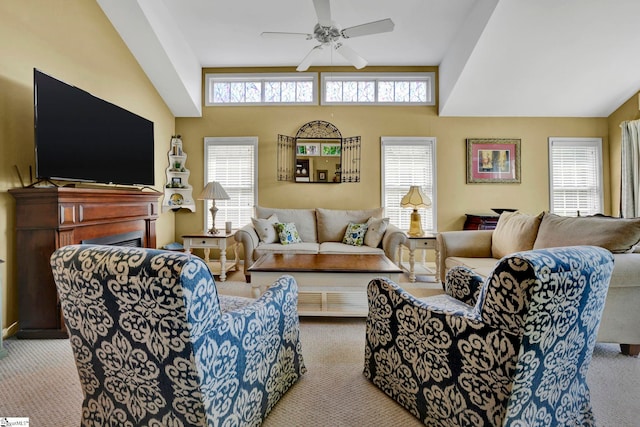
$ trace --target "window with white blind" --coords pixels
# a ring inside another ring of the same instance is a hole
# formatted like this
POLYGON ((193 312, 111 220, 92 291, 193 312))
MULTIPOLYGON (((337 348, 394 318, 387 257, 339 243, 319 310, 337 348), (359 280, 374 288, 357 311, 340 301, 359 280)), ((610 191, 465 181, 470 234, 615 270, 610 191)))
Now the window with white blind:
POLYGON ((550 212, 564 216, 591 215, 603 212, 602 141, 600 138, 553 138, 549 138, 550 212))
POLYGON ((404 230, 409 230, 411 210, 400 206, 401 199, 408 192, 411 185, 418 185, 431 200, 432 204, 430 208, 418 210, 421 216, 423 230, 430 232, 437 231, 436 222, 436 139, 432 137, 382 137, 381 141, 382 183, 382 202, 385 209, 385 216, 389 217, 391 223, 404 230))
MULTIPOLYGON (((204 160, 205 182, 216 181, 220 183, 230 197, 230 200, 217 200, 216 228, 224 230, 226 221, 231 221, 234 228, 238 228, 250 223, 253 213, 253 209, 257 202, 257 161, 258 139, 254 137, 206 137, 204 141, 204 160)), ((212 227, 210 210, 212 202, 208 199, 205 203, 204 217, 205 231, 212 227)))

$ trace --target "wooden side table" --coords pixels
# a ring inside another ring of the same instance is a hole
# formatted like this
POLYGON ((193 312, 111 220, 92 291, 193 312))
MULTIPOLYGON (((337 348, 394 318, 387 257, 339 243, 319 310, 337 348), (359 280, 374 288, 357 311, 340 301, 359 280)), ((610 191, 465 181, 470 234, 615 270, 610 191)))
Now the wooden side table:
POLYGON ((204 249, 204 260, 210 269, 213 275, 219 275, 221 283, 226 280, 226 273, 231 270, 237 270, 239 263, 239 258, 237 246, 234 237, 235 231, 228 233, 222 231, 216 234, 210 234, 206 233, 198 234, 183 235, 183 245, 186 253, 191 253, 191 248, 199 248, 204 249), (229 247, 233 248, 235 257, 233 261, 227 261, 226 252, 229 240, 232 243, 229 247), (220 249, 220 255, 219 260, 210 260, 209 256, 211 249, 220 249))
POLYGON ((407 235, 407 238, 403 244, 399 246, 398 262, 400 267, 409 273, 409 281, 413 283, 416 281, 416 268, 417 266, 420 275, 433 276, 435 282, 438 282, 439 273, 438 270, 438 255, 439 257, 435 234, 426 234, 423 236, 416 237, 407 235), (424 261, 424 252, 420 263, 416 266, 415 257, 415 250, 433 250, 435 253, 435 268, 428 267, 424 261), (408 268, 403 262, 402 253, 403 247, 409 248, 409 264, 408 268))

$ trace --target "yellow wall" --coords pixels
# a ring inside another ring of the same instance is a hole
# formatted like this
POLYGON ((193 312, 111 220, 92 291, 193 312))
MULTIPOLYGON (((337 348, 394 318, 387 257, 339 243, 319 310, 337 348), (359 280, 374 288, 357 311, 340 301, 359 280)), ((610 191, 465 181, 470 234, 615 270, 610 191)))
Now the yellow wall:
POLYGON ((621 132, 620 123, 627 120, 635 120, 640 119, 640 92, 633 96, 613 113, 609 117, 608 122, 609 128, 608 132, 610 141, 610 166, 611 172, 610 176, 611 182, 611 211, 614 216, 619 216, 620 212, 620 192, 621 170, 621 132))
MULTIPOLYGON (((380 206, 380 137, 385 136, 429 136, 437 138, 437 222, 439 231, 461 229, 464 221, 464 214, 471 212, 489 212, 492 207, 517 208, 530 213, 537 213, 548 209, 548 137, 599 137, 603 139, 605 188, 608 188, 608 127, 606 118, 470 118, 438 117, 436 107, 332 106, 272 106, 268 107, 203 107, 203 118, 176 118, 176 132, 181 134, 185 149, 189 156, 187 163, 191 173, 190 181, 196 196, 203 187, 203 139, 207 136, 257 136, 259 140, 258 188, 259 204, 264 206, 299 208, 319 206, 329 208, 368 208, 380 206), (326 120, 337 126, 343 136, 362 136, 361 182, 340 184, 306 184, 276 181, 276 146, 278 134, 295 135, 300 126, 312 120, 326 120), (466 184, 466 138, 520 138, 522 155, 521 184, 466 184)), ((199 200, 196 213, 181 211, 176 214, 176 239, 182 234, 202 230, 204 221, 203 204, 199 200)), ((259 72, 294 71, 294 69, 205 69, 204 72, 259 72)), ((432 67, 410 67, 405 71, 434 71, 432 67)), ((384 71, 384 68, 367 67, 366 71, 384 71)), ((605 206, 609 206, 610 197, 608 191, 605 197, 605 206)), ((314 68, 310 71, 326 71, 321 68, 314 68)))
MULTIPOLYGON (((5 0, 0 3, 0 234, 0 257, 8 262, 1 265, 3 312, 2 327, 6 329, 18 320, 17 306, 14 203, 7 190, 21 185, 13 168, 16 164, 25 176, 33 162, 33 114, 32 71, 34 67, 154 121, 156 140, 156 189, 161 190, 164 183, 170 137, 174 132, 182 135, 195 197, 203 187, 203 138, 207 136, 257 136, 259 140, 259 203, 264 206, 287 207, 366 208, 380 206, 380 136, 431 136, 437 138, 437 181, 438 231, 461 229, 466 212, 488 212, 491 207, 514 207, 533 214, 548 209, 548 136, 599 137, 603 139, 605 168, 605 206, 617 206, 616 186, 619 179, 619 121, 638 117, 637 96, 633 98, 609 118, 438 118, 436 107, 290 107, 204 107, 202 118, 174 118, 97 4, 86 0, 5 0), (361 182, 353 184, 295 184, 275 181, 277 134, 294 135, 301 125, 312 120, 326 120, 337 126, 344 136, 362 136, 361 182), (492 138, 521 138, 522 155, 521 184, 465 184, 465 138, 492 138)), ((199 200, 196 214, 185 210, 162 214, 157 224, 158 246, 180 239, 182 234, 202 230, 205 213, 199 200)), ((211 70, 224 72, 295 71, 291 68, 211 70)), ((435 67, 409 67, 402 71, 434 71, 435 67)), ((369 67, 364 71, 385 71, 389 69, 369 67)))
MULTIPOLYGON (((156 151, 155 155, 156 189, 161 190, 164 183, 170 137, 174 133, 175 119, 96 2, 85 0, 2 0, 0 5, 0 109, 0 258, 8 261, 0 266, 1 293, 3 318, 0 322, 5 331, 18 320, 16 278, 14 201, 6 190, 21 186, 13 165, 18 165, 24 179, 28 180, 29 165, 34 165, 33 120, 33 67, 37 68, 48 74, 86 90, 99 97, 121 106, 154 122, 155 126, 156 151)), ((158 246, 174 240, 174 221, 172 212, 161 216, 157 223, 158 246)))

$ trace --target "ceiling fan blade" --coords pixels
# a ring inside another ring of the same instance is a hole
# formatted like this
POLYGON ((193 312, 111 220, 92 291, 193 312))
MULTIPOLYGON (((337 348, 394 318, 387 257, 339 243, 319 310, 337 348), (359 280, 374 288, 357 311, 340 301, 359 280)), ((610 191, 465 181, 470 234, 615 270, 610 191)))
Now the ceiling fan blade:
POLYGON ((376 21, 355 26, 343 29, 340 34, 345 38, 349 38, 362 36, 366 35, 375 34, 393 31, 395 25, 391 19, 387 18, 382 20, 376 21))
POLYGON ((282 32, 262 32, 261 35, 264 38, 294 38, 298 39, 303 38, 306 40, 310 40, 313 38, 313 34, 304 33, 282 32))
POLYGON ((336 43, 335 49, 338 53, 346 59, 357 69, 363 68, 367 65, 367 61, 358 54, 351 48, 341 43, 336 43))
POLYGON ((328 27, 332 26, 331 12, 330 7, 330 0, 313 0, 314 5, 316 13, 320 26, 328 27))
POLYGON ((306 71, 315 59, 321 54, 321 50, 323 49, 323 45, 318 45, 309 52, 298 66, 296 70, 300 72, 306 71))

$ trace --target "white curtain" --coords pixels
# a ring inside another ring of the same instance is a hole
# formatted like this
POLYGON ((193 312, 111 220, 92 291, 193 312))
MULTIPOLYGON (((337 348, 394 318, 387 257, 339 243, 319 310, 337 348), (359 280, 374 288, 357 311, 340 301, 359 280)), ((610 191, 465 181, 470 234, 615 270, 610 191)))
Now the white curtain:
POLYGON ((636 217, 640 216, 640 120, 625 121, 620 124, 622 131, 622 146, 621 189, 621 216, 627 218, 636 217))

